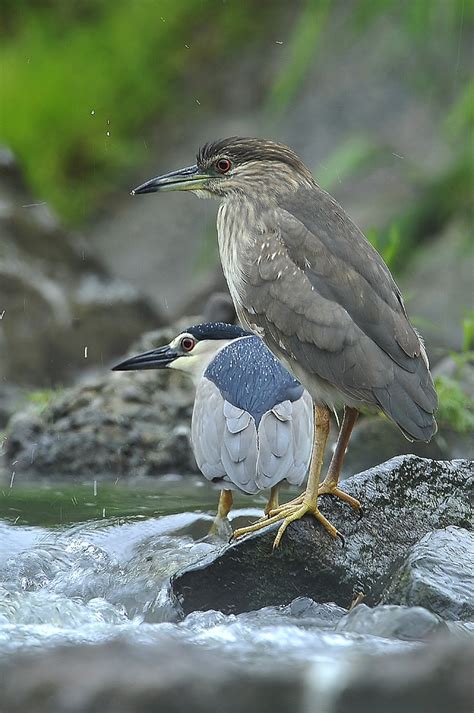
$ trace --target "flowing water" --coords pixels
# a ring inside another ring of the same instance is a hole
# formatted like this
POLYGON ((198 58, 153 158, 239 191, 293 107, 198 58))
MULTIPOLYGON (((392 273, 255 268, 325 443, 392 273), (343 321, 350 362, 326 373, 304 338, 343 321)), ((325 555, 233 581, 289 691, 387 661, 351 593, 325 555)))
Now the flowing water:
MULTIPOLYGON (((345 631, 342 625, 344 610, 332 604, 317 605, 306 599, 300 599, 285 607, 273 607, 239 615, 227 616, 219 612, 195 612, 181 620, 168 595, 168 577, 180 568, 223 546, 224 540, 207 536, 216 506, 217 491, 198 479, 173 477, 140 484, 95 482, 79 484, 36 483, 32 485, 6 482, 0 489, 0 657, 15 651, 51 647, 68 642, 97 642, 118 637, 149 642, 171 637, 222 652, 245 664, 284 657, 288 662, 356 660, 361 653, 415 647, 419 643, 345 631)), ((234 526, 244 524, 261 513, 265 498, 237 496, 233 517, 234 526)))

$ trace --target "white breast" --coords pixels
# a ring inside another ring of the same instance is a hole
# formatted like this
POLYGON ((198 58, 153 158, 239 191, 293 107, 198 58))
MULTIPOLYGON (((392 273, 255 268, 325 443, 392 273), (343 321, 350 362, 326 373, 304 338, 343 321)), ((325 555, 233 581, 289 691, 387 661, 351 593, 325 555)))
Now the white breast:
POLYGON ((248 229, 249 221, 248 207, 243 203, 226 200, 221 205, 218 212, 217 221, 218 242, 221 262, 224 274, 232 299, 237 310, 245 304, 244 298, 245 290, 245 261, 252 238, 248 229))

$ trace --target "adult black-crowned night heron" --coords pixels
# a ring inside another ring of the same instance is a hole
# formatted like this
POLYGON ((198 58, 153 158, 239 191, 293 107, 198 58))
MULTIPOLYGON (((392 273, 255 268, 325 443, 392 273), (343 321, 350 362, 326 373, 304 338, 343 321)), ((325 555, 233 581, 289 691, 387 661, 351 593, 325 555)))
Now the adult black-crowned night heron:
MULTIPOLYGON (((215 196, 221 201, 217 222, 219 250, 224 273, 241 323, 260 335, 271 350, 309 390, 315 405, 315 441, 311 469, 305 494, 273 511, 267 523, 282 521, 275 542, 276 547, 289 523, 311 512, 335 538, 339 533, 318 510, 318 493, 332 493, 358 509, 361 505, 338 488, 339 475, 346 447, 360 407, 377 407, 396 423, 408 439, 428 441, 436 431, 435 414, 437 399, 422 341, 408 320, 401 293, 383 260, 336 201, 316 184, 310 171, 290 148, 270 141, 232 137, 206 145, 199 151, 195 165, 153 179, 134 189, 133 194, 187 189, 202 197, 215 196), (324 482, 318 485, 330 423, 330 410, 343 405, 345 409, 336 450, 324 482)), ((262 527, 260 523, 235 533, 240 534, 262 527)))
POLYGON ((260 338, 238 326, 216 322, 191 326, 174 338, 170 344, 127 359, 112 369, 121 371, 130 370, 173 368, 181 370, 191 376, 196 387, 191 430, 191 442, 198 467, 207 479, 222 486, 217 516, 213 531, 218 529, 219 522, 228 515, 232 504, 232 490, 237 489, 252 495, 269 487, 270 493, 266 513, 278 506, 278 489, 285 480, 292 485, 301 485, 307 473, 311 457, 313 437, 313 412, 311 396, 271 353, 260 338))

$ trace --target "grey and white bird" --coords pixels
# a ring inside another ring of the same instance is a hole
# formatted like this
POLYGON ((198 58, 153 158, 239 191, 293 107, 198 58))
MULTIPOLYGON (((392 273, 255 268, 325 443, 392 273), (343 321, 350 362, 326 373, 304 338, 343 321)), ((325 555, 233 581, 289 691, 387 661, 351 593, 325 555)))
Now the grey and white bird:
POLYGON ((310 395, 270 352, 260 338, 238 326, 215 322, 191 326, 177 336, 168 344, 127 359, 112 368, 117 371, 172 368, 180 370, 191 376, 196 388, 191 428, 191 442, 197 464, 206 479, 222 487, 214 530, 228 514, 232 505, 232 490, 237 489, 250 495, 269 488, 271 490, 265 513, 278 506, 278 488, 285 481, 293 485, 301 485, 305 478, 311 458, 313 435, 313 409, 310 395))
MULTIPOLYGON (((207 144, 198 153, 195 165, 149 180, 131 192, 135 194, 187 189, 202 197, 216 197, 220 202, 217 221, 218 243, 223 271, 241 324, 263 337, 266 344, 311 393, 315 408, 315 448, 306 491, 302 496, 276 509, 267 523, 282 521, 273 546, 277 546, 288 524, 310 512, 334 538, 339 534, 318 509, 318 495, 332 493, 359 510, 361 504, 337 486, 343 459, 359 408, 374 407, 382 411, 412 440, 429 441, 436 431, 435 414, 437 399, 423 342, 409 321, 400 291, 381 257, 335 199, 317 185, 311 172, 289 147, 267 140, 234 137, 207 144), (336 448, 324 481, 320 485, 320 476, 330 425, 330 410, 344 405, 344 416, 336 448)), ((261 523, 234 533, 238 535, 263 527, 261 523)))

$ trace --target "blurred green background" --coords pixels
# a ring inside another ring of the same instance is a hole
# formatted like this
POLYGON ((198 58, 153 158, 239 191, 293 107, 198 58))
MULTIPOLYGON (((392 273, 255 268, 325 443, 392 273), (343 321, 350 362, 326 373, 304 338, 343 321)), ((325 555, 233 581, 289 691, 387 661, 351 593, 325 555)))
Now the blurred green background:
POLYGON ((291 144, 314 171, 317 181, 337 197, 379 250, 401 283, 412 319, 425 336, 432 362, 457 354, 456 367, 439 377, 448 420, 472 426, 472 400, 462 372, 470 362, 474 336, 472 293, 473 245, 472 241, 473 127, 472 34, 474 3, 469 0, 270 0, 4 0, 0 8, 0 167, 0 315, 0 424, 17 405, 15 385, 27 390, 72 384, 86 369, 103 368, 144 331, 201 309, 212 292, 225 288, 218 268, 213 207, 184 196, 139 201, 128 196, 130 188, 155 174, 194 162, 194 154, 202 142, 233 134, 266 136, 291 144))
MULTIPOLYGON (((254 3, 250 0, 57 0, 7 0, 0 11, 1 50, 0 138, 17 155, 33 193, 50 202, 64 221, 75 225, 92 216, 109 190, 144 160, 144 137, 152 123, 179 121, 181 114, 203 113, 189 103, 189 88, 198 88, 206 112, 221 104, 213 89, 214 76, 259 45, 263 62, 268 45, 281 36, 283 59, 268 67, 256 66, 255 83, 262 84, 260 109, 266 112, 273 129, 274 115, 285 111, 303 88, 306 74, 321 53, 340 53, 341 44, 326 45, 323 36, 335 15, 343 13, 344 39, 355 41, 383 16, 399 30, 399 41, 412 55, 410 84, 428 103, 436 94, 442 104, 440 140, 457 146, 458 154, 442 186, 434 184, 431 209, 439 220, 467 205, 469 188, 467 179, 472 168, 472 151, 466 151, 466 142, 472 123, 474 84, 465 73, 464 40, 472 21, 474 4, 468 0, 413 0, 409 3, 392 0, 361 0, 352 3, 333 0, 308 0, 291 4, 280 1, 254 3), (431 54, 436 54, 439 43, 452 48, 450 65, 435 74, 431 54)), ((354 141, 333 156, 332 172, 351 171, 369 152, 370 146, 354 141)), ((331 171, 324 182, 332 185, 331 171)), ((216 82, 232 80, 232 74, 216 82)), ((394 50, 388 43, 387 54, 394 50)))

